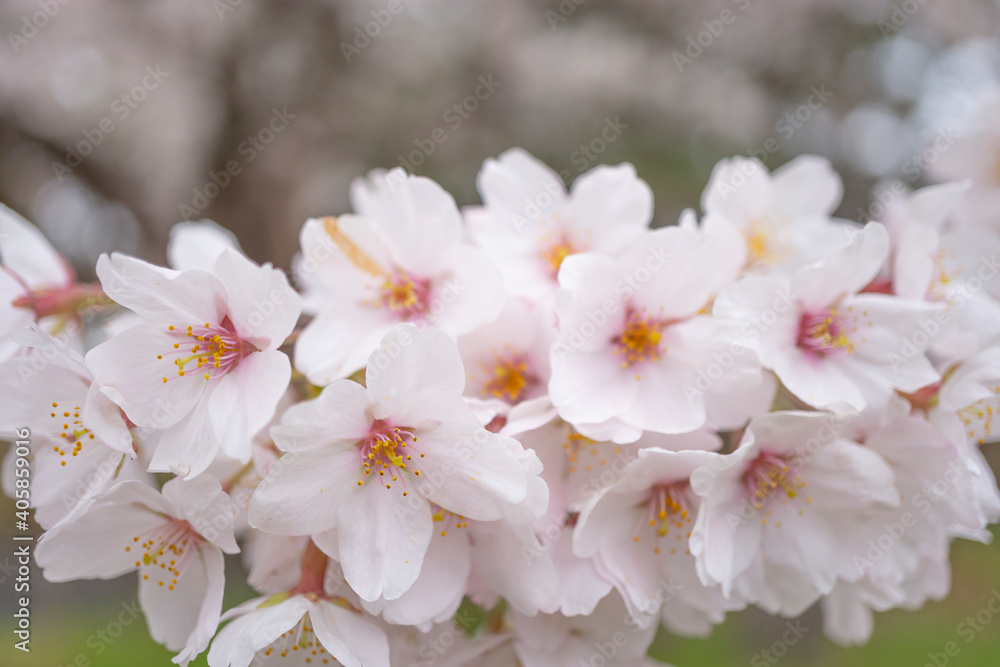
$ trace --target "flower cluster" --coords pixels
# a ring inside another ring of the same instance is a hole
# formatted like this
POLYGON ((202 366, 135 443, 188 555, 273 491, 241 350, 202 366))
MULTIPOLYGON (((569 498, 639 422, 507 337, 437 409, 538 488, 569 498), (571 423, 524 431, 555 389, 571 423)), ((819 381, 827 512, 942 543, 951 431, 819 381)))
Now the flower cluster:
MULTIPOLYGON (((5 207, 2 215, 0 426, 5 436, 26 423, 32 428, 34 515, 45 531, 35 554, 47 580, 111 578, 135 571, 150 633, 185 665, 205 650, 211 667, 262 665, 596 664, 642 665, 657 628, 699 637, 747 604, 790 618, 820 602, 828 635, 840 644, 863 643, 873 633, 873 611, 916 607, 949 591, 949 546, 955 537, 987 541, 987 525, 1000 519, 1000 492, 978 445, 995 438, 991 419, 1000 406, 1000 227, 968 219, 970 182, 946 183, 910 193, 865 226, 832 217, 843 193, 840 179, 824 159, 804 155, 772 173, 753 159, 726 159, 713 170, 698 212, 685 211, 676 225, 652 229, 653 192, 629 164, 595 167, 566 189, 557 174, 520 149, 485 162, 476 182, 483 204, 462 210, 436 182, 401 171, 375 172, 352 185, 352 214, 307 220, 290 281, 281 270, 248 260, 231 234, 207 221, 177 225, 170 236, 168 269, 114 253, 96 264, 100 285, 81 284, 35 228, 5 207), (238 554, 257 597, 223 613, 224 554, 238 554)), ((4 486, 14 496, 16 472, 8 456, 4 486)), ((995 186, 977 180, 972 205, 995 186)))

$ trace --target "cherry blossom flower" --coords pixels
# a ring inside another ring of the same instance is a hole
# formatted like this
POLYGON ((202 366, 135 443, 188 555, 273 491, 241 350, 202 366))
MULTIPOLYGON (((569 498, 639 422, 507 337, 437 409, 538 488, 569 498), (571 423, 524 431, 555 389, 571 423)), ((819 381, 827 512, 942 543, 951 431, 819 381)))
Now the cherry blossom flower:
POLYGON ((550 331, 541 320, 540 314, 519 300, 511 299, 495 322, 458 339, 459 350, 466 367, 466 396, 479 399, 496 399, 511 405, 544 395, 549 377, 549 362, 548 358, 550 331))
POLYGON ((823 261, 799 269, 789 277, 750 277, 724 290, 715 301, 713 315, 737 323, 741 331, 733 340, 754 350, 765 368, 772 369, 785 387, 807 404, 823 408, 841 402, 859 410, 871 403, 885 403, 896 389, 909 393, 940 379, 923 352, 930 341, 924 328, 943 307, 933 304, 883 295, 858 293, 876 277, 888 251, 888 239, 884 226, 872 222, 856 234, 848 246, 835 249, 823 261))
POLYGON ((761 274, 789 271, 819 259, 832 248, 846 243, 845 221, 833 222, 830 216, 839 203, 842 195, 842 181, 824 157, 806 155, 798 157, 770 174, 760 161, 752 158, 734 157, 720 161, 715 167, 702 196, 702 205, 705 215, 702 224, 706 232, 730 243, 740 243, 745 250, 745 270, 750 273, 761 274))
POLYGON ((654 625, 659 617, 674 632, 691 635, 708 635, 713 624, 722 622, 726 611, 741 609, 745 604, 738 599, 727 599, 718 585, 702 585, 689 544, 693 524, 702 500, 691 490, 690 477, 694 470, 712 465, 721 455, 706 451, 669 451, 655 446, 639 450, 637 460, 627 467, 619 480, 590 498, 581 512, 573 535, 574 551, 578 556, 596 558, 598 569, 612 580, 625 599, 631 615, 645 626, 654 625), (672 583, 671 596, 664 597, 661 584, 664 580, 672 583))
POLYGON ((702 499, 688 545, 696 560, 698 576, 704 584, 720 584, 725 597, 736 597, 770 612, 794 617, 832 589, 843 563, 861 550, 857 524, 881 509, 897 507, 900 503, 892 469, 876 452, 840 436, 843 421, 828 413, 806 412, 775 412, 752 420, 739 447, 731 454, 708 462, 691 473, 690 489, 702 499))
POLYGON ((616 260, 597 253, 575 255, 566 259, 558 277, 563 288, 556 294, 555 310, 559 319, 559 334, 552 350, 552 374, 548 392, 561 417, 581 433, 604 441, 627 442, 638 438, 642 430, 677 434, 698 429, 707 422, 707 404, 719 392, 749 389, 760 384, 760 371, 752 354, 733 349, 725 333, 727 325, 705 313, 717 291, 724 285, 720 265, 738 264, 739 257, 727 252, 710 236, 691 229, 673 227, 650 231, 630 245, 616 260))
POLYGON ((48 532, 36 547, 36 559, 48 581, 58 582, 79 579, 112 579, 134 570, 139 573, 139 601, 154 639, 173 651, 180 651, 173 661, 184 666, 208 646, 220 618, 225 577, 223 553, 235 553, 239 550, 234 538, 232 518, 236 510, 216 479, 203 475, 187 481, 176 477, 164 484, 161 493, 137 481, 124 481, 78 508, 76 519, 48 532))
POLYGON ((639 178, 631 165, 599 166, 580 176, 574 183, 569 193, 556 173, 523 150, 515 148, 485 161, 477 179, 477 185, 485 206, 465 209, 471 238, 502 269, 508 290, 535 303, 546 304, 558 287, 557 276, 563 260, 571 254, 596 251, 614 256, 647 229, 652 217, 652 194, 648 185, 639 178))
POLYGON ((133 424, 157 431, 150 471, 171 471, 190 478, 205 470, 219 452, 246 463, 250 456, 250 438, 270 420, 289 382, 291 371, 288 357, 277 349, 296 325, 301 302, 282 272, 267 265, 259 267, 235 250, 225 249, 216 260, 211 273, 197 268, 173 272, 123 255, 101 256, 97 270, 107 295, 136 313, 144 321, 91 350, 85 358, 103 392, 122 408, 133 424))
POLYGON ((434 182, 396 169, 387 173, 374 173, 352 185, 351 198, 357 214, 308 220, 301 232, 302 253, 296 274, 305 288, 306 312, 316 315, 301 334, 295 350, 295 366, 315 384, 321 386, 356 371, 393 325, 403 322, 430 324, 455 337, 495 320, 505 300, 501 275, 480 250, 462 242, 462 219, 453 198, 434 182))
POLYGON ((641 451, 647 448, 714 450, 721 446, 720 438, 706 430, 680 435, 668 435, 646 432, 636 442, 625 444, 598 441, 582 435, 562 419, 555 419, 540 427, 516 436, 524 445, 536 451, 543 465, 542 476, 549 489, 549 506, 545 515, 532 521, 541 546, 524 551, 524 557, 531 563, 551 560, 557 583, 555 611, 567 616, 592 613, 597 603, 611 591, 613 582, 603 575, 591 557, 580 557, 573 553, 573 535, 581 510, 595 495, 616 482, 641 451))
POLYGON ((485 521, 500 519, 529 498, 529 485, 519 459, 522 448, 516 440, 488 432, 461 400, 465 374, 455 343, 437 329, 420 330, 412 323, 395 327, 368 360, 367 387, 346 379, 331 383, 316 399, 290 408, 272 434, 277 445, 286 452, 256 490, 248 513, 252 527, 283 535, 315 535, 321 548, 342 563, 347 580, 364 600, 395 599, 407 591, 417 578, 433 532, 431 502, 461 517, 485 521))

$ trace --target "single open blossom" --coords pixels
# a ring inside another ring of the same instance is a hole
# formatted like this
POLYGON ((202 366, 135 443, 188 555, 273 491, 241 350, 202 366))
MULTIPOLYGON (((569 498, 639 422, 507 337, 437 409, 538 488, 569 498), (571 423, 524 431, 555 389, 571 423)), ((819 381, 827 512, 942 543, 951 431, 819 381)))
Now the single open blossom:
POLYGON ((717 584, 704 585, 699 579, 689 542, 692 528, 702 501, 691 489, 690 476, 694 470, 711 465, 721 456, 712 452, 695 450, 671 451, 657 447, 649 447, 638 451, 638 458, 625 469, 618 481, 590 497, 581 512, 573 534, 574 554, 595 559, 599 570, 612 580, 624 598, 633 618, 644 626, 655 625, 659 617, 673 631, 690 635, 708 635, 713 624, 722 622, 727 611, 741 609, 745 604, 739 598, 727 599, 717 584), (673 587, 669 595, 664 595, 663 582, 671 582, 673 587))
POLYGON ((225 577, 223 553, 235 553, 239 550, 233 535, 233 520, 236 510, 216 479, 204 474, 189 481, 178 478, 167 481, 160 492, 140 482, 126 481, 117 484, 105 494, 78 508, 75 520, 47 533, 37 546, 36 559, 48 581, 58 582, 79 579, 111 579, 132 571, 139 573, 139 601, 154 639, 173 651, 180 651, 173 661, 184 666, 208 646, 220 618, 225 577))
POLYGON ((872 223, 856 233, 848 246, 833 250, 823 261, 799 269, 789 277, 750 277, 724 290, 714 302, 714 316, 739 324, 740 331, 733 340, 754 350, 765 368, 773 370, 783 385, 804 402, 820 408, 843 402, 858 410, 871 403, 885 403, 895 389, 910 393, 940 378, 924 354, 929 341, 925 329, 942 307, 934 304, 884 295, 858 293, 876 277, 888 251, 888 238, 883 225, 872 223))
POLYGON ((458 339, 458 345, 465 367, 467 380, 465 392, 469 398, 483 400, 496 399, 512 405, 545 395, 549 376, 549 362, 548 355, 551 333, 542 320, 542 315, 522 301, 511 298, 496 321, 458 339))
POLYGON ((269 422, 292 374, 288 357, 278 349, 297 323, 301 303, 282 272, 267 265, 258 266, 235 250, 226 249, 217 257, 211 272, 195 268, 175 272, 123 255, 101 256, 97 271, 107 295, 133 311, 144 321, 91 350, 85 358, 103 392, 122 408, 134 425, 155 430, 156 443, 150 466, 151 471, 170 471, 190 478, 205 470, 219 452, 246 463, 250 457, 252 436, 269 422))
POLYGON ((721 445, 719 438, 706 430, 673 436, 646 431, 636 442, 625 444, 600 441, 584 436, 567 423, 557 418, 539 427, 516 436, 524 445, 536 451, 543 466, 542 477, 549 488, 549 505, 545 515, 534 520, 533 525, 543 548, 529 551, 525 555, 530 562, 548 560, 552 562, 558 587, 556 593, 557 606, 555 610, 566 616, 586 615, 592 613, 599 601, 611 592, 613 583, 598 567, 590 556, 580 557, 573 553, 573 533, 583 507, 605 488, 615 483, 645 448, 659 447, 670 450, 717 450, 721 445))
POLYGON ((496 321, 458 339, 457 343, 466 371, 465 395, 468 403, 487 425, 491 422, 504 425, 503 433, 512 435, 546 422, 556 416, 556 410, 548 396, 548 384, 551 375, 549 353, 555 330, 551 322, 551 311, 539 306, 532 306, 520 298, 510 298, 496 321))
POLYGON ((735 355, 725 334, 726 324, 705 313, 726 278, 718 266, 736 265, 740 260, 709 236, 693 229, 673 227, 646 232, 615 259, 595 252, 568 257, 559 273, 561 289, 556 296, 555 308, 560 330, 553 348, 549 394, 561 417, 586 436, 623 443, 637 439, 642 430, 679 434, 697 429, 707 422, 707 404, 718 393, 750 389, 760 384, 760 372, 753 355, 739 349, 735 355))
POLYGON ((0 203, 0 360, 10 357, 17 350, 17 345, 9 339, 12 333, 27 326, 33 321, 70 311, 74 305, 96 294, 88 286, 77 286, 74 272, 66 260, 52 246, 37 228, 8 207, 0 203))
POLYGON ((758 160, 739 156, 720 161, 715 167, 702 196, 702 207, 705 215, 702 224, 706 232, 728 243, 736 242, 745 248, 745 271, 757 274, 785 272, 820 259, 832 248, 845 243, 846 221, 832 221, 830 216, 840 202, 843 188, 841 180, 826 159, 805 154, 769 174, 766 167, 758 160))
POLYGON ((599 166, 578 177, 568 194, 562 181, 555 172, 523 150, 515 148, 485 161, 477 179, 477 186, 484 202, 483 207, 465 209, 471 238, 502 269, 509 291, 536 303, 546 305, 558 287, 558 272, 563 260, 572 254, 597 251, 614 256, 647 229, 652 217, 652 192, 631 165, 599 166))
POLYGON ((439 330, 406 324, 395 327, 368 360, 366 387, 349 380, 336 381, 325 388, 317 399, 290 408, 272 434, 278 447, 288 452, 276 463, 256 491, 250 504, 249 521, 254 528, 285 535, 315 535, 319 545, 342 564, 348 582, 364 600, 395 599, 407 591, 417 579, 433 530, 431 502, 461 517, 486 521, 500 519, 529 498, 529 483, 519 461, 520 442, 486 431, 461 399, 466 376, 455 343, 439 330))
POLYGON ((691 473, 690 489, 702 500, 690 537, 690 549, 696 560, 699 578, 707 585, 720 584, 725 597, 735 596, 770 612, 795 617, 833 588, 844 562, 860 551, 861 541, 856 525, 882 509, 897 507, 900 502, 891 467, 875 452, 839 435, 842 424, 830 413, 804 412, 775 412, 752 420, 739 447, 731 454, 706 463, 691 473))
POLYGON ((323 386, 360 368, 371 351, 394 325, 403 322, 430 324, 455 337, 495 320, 503 305, 505 297, 500 274, 481 251, 462 241, 463 221, 453 198, 428 178, 407 175, 399 168, 387 173, 373 172, 368 180, 358 180, 352 185, 351 196, 356 214, 308 220, 301 232, 302 251, 296 274, 305 289, 305 310, 315 316, 303 332, 295 348, 295 366, 315 384, 323 386))
MULTIPOLYGON (((35 520, 46 529, 50 528, 81 504, 108 488, 112 482, 139 473, 131 462, 136 456, 132 435, 119 407, 100 392, 82 358, 67 342, 50 337, 33 324, 34 329, 18 332, 13 339, 23 346, 23 352, 0 364, 0 392, 5 398, 0 404, 0 438, 14 440, 14 432, 25 424, 30 424, 36 445, 33 464, 32 506, 36 508, 35 520)), ((10 448, 8 458, 13 459, 14 449, 10 448)), ((5 485, 12 484, 5 475, 5 485)))

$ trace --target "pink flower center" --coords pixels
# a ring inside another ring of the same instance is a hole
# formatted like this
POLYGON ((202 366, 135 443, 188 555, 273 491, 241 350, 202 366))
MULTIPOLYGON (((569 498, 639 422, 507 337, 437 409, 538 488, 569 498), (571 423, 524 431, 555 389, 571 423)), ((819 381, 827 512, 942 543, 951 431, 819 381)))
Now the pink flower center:
POLYGON ((663 353, 662 338, 662 330, 666 327, 667 322, 647 314, 644 308, 634 308, 630 306, 627 311, 625 325, 620 334, 612 339, 614 354, 622 356, 621 368, 627 368, 649 361, 657 361, 663 353))
POLYGON ((403 496, 407 495, 406 486, 406 479, 402 472, 412 471, 415 476, 420 476, 420 470, 412 467, 413 457, 424 458, 424 454, 416 450, 417 438, 409 428, 392 426, 381 420, 377 420, 372 424, 369 436, 358 443, 364 469, 361 477, 358 481, 358 486, 362 486, 366 477, 377 475, 380 483, 387 489, 391 489, 391 483, 396 481, 403 475, 403 496))
MULTIPOLYGON (((242 358, 257 350, 254 346, 239 338, 227 317, 222 324, 214 325, 206 322, 203 326, 187 326, 185 331, 181 331, 171 324, 168 328, 171 337, 180 342, 173 342, 173 349, 157 356, 157 360, 172 356, 172 362, 176 368, 176 377, 183 377, 193 370, 207 380, 223 376, 235 367, 242 358)), ((163 376, 162 383, 168 382, 170 378, 163 376)))
MULTIPOLYGON (((676 553, 678 547, 682 547, 687 551, 686 539, 690 537, 693 517, 690 505, 690 487, 687 480, 654 486, 650 491, 648 503, 648 525, 652 531, 654 549, 654 553, 661 554, 665 548, 671 556, 676 553), (674 533, 672 542, 669 538, 672 531, 674 533)), ((641 541, 638 533, 633 539, 636 543, 641 541)))
POLYGON ((403 321, 421 318, 429 311, 430 303, 430 282, 425 279, 419 279, 399 270, 385 277, 377 288, 377 295, 373 303, 375 307, 388 309, 399 317, 403 321))
POLYGON ((569 256, 582 251, 572 240, 567 233, 561 232, 546 240, 542 239, 543 248, 541 252, 541 257, 549 270, 553 278, 557 277, 559 270, 564 259, 569 256))
MULTIPOLYGON (((747 496, 755 510, 761 510, 774 498, 783 504, 796 500, 806 484, 792 464, 787 461, 784 457, 763 451, 751 464, 743 476, 743 482, 747 496)), ((761 522, 766 524, 767 520, 766 515, 761 522)), ((806 498, 806 503, 811 503, 811 498, 806 498)))
POLYGON ((159 586, 172 590, 183 575, 198 545, 204 541, 193 529, 187 521, 174 518, 159 525, 133 538, 133 544, 125 547, 126 552, 135 551, 137 559, 134 564, 140 571, 144 580, 154 579, 159 586))
POLYGON ((855 325, 856 317, 845 315, 837 309, 833 308, 819 313, 804 313, 801 317, 797 342, 798 347, 822 357, 854 352, 854 345, 849 336, 855 333, 857 329, 855 325))
POLYGON ((492 363, 480 362, 484 375, 481 390, 482 395, 503 399, 511 403, 528 394, 538 386, 540 380, 531 370, 524 354, 516 353, 505 353, 495 355, 492 363))

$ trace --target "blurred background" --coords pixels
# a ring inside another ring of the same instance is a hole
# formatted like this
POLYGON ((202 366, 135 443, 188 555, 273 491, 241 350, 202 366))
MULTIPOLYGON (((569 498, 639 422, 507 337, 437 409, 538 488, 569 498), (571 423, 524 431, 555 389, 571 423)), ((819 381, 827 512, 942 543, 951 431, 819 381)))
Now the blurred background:
MULTIPOLYGON (((671 224, 685 207, 696 207, 714 162, 732 154, 756 155, 772 169, 803 152, 828 156, 845 180, 841 217, 863 220, 873 194, 895 178, 917 188, 928 180, 927 144, 972 130, 976 105, 1000 89, 1000 4, 984 0, 456 0, 1 0, 0 10, 0 199, 36 223, 89 280, 98 254, 118 250, 162 262, 169 228, 181 219, 211 218, 235 232, 250 257, 288 268, 301 224, 309 216, 347 212, 349 181, 373 168, 403 167, 440 181, 462 205, 476 203, 475 178, 483 159, 520 145, 559 170, 567 183, 597 163, 633 162, 656 194, 656 224, 671 224)), ((815 609, 804 619, 807 635, 780 660, 786 665, 935 665, 929 656, 952 640, 962 643, 953 665, 997 665, 1000 652, 1000 619, 965 645, 955 626, 982 609, 1000 586, 1000 547, 965 544, 954 548, 954 591, 948 599, 919 611, 880 615, 872 643, 864 649, 838 649, 823 638, 815 609)), ((151 643, 141 617, 108 644, 93 633, 107 629, 136 597, 133 579, 49 586, 35 573, 33 655, 12 655, 7 608, 0 665, 167 665, 168 654, 151 643)), ((749 611, 733 616, 706 641, 659 637, 655 655, 681 665, 772 664, 759 653, 781 638, 785 621, 749 611)), ((0 563, 5 605, 10 606, 10 564, 0 563)), ((250 595, 236 589, 226 606, 250 595)), ((1000 452, 986 451, 997 470, 1000 452)))

